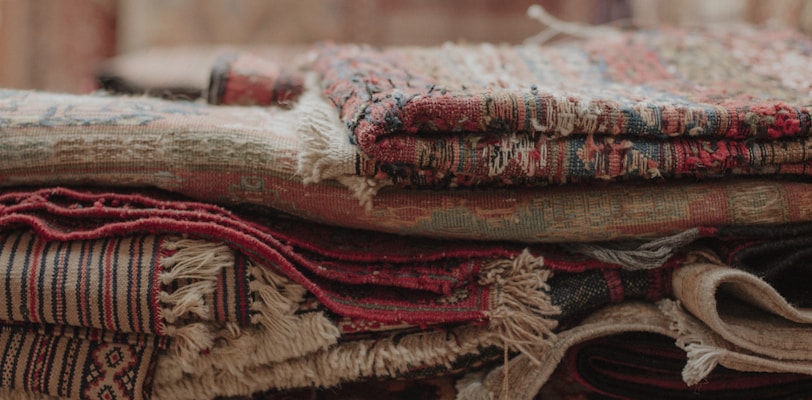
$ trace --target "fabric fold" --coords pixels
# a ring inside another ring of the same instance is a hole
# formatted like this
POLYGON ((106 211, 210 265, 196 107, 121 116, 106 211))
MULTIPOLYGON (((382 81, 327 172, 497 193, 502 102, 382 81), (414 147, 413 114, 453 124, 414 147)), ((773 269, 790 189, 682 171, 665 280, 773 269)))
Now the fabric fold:
POLYGON ((663 335, 630 333, 598 338, 577 345, 570 349, 564 362, 567 371, 577 380, 595 392, 612 398, 659 397, 673 399, 690 399, 698 397, 712 399, 732 399, 745 397, 755 399, 786 399, 812 390, 812 377, 799 374, 741 372, 718 367, 700 384, 690 387, 682 380, 681 371, 686 361, 686 354, 674 344, 673 339, 663 335))
POLYGON ((737 179, 694 182, 663 182, 658 184, 576 185, 539 188, 464 189, 445 191, 380 189, 368 211, 340 183, 326 179, 318 184, 304 184, 303 177, 297 174, 301 139, 295 132, 302 119, 301 101, 291 109, 213 106, 153 99, 63 95, 3 90, 0 96, 0 126, 4 135, 0 156, 0 184, 4 187, 23 186, 90 185, 97 187, 155 187, 203 201, 223 205, 254 204, 272 208, 318 223, 406 235, 450 239, 500 240, 522 242, 588 242, 631 239, 653 239, 701 226, 745 225, 812 221, 812 193, 809 183, 774 179, 737 179))
POLYGON ((457 398, 461 400, 494 398, 499 399, 534 399, 572 347, 592 340, 609 336, 632 333, 648 333, 673 338, 675 347, 685 352, 686 362, 682 368, 681 379, 689 387, 701 383, 718 365, 736 371, 787 373, 811 375, 809 360, 782 360, 763 355, 738 347, 727 341, 684 309, 678 302, 666 299, 656 303, 630 301, 606 306, 583 318, 578 325, 558 333, 547 351, 543 354, 538 363, 524 355, 518 355, 508 362, 469 379, 459 381, 457 398))
MULTIPOLYGON (((750 29, 687 31, 665 29, 627 32, 570 44, 540 46, 451 45, 433 48, 376 48, 360 45, 325 45, 317 50, 313 69, 321 74, 325 94, 338 111, 342 122, 350 131, 350 141, 358 146, 358 154, 344 154, 356 162, 355 175, 390 181, 402 186, 454 187, 486 185, 524 185, 589 181, 721 176, 766 173, 805 175, 807 159, 792 161, 784 156, 806 154, 788 150, 797 144, 801 150, 811 124, 805 88, 759 82, 779 80, 786 71, 767 67, 762 60, 746 57, 741 38, 748 38, 747 44, 803 46, 808 40, 793 32, 750 29), (617 55, 635 52, 634 64, 617 55)), ((798 65, 798 73, 808 73, 807 67, 798 65)))
POLYGON ((812 368, 811 297, 804 286, 812 241, 812 140, 810 39, 791 31, 747 27, 684 30, 663 27, 645 30, 611 29, 581 40, 544 45, 449 44, 439 47, 389 47, 323 44, 294 61, 234 54, 221 58, 210 73, 208 104, 104 95, 78 96, 0 89, 0 396, 43 398, 201 399, 236 396, 310 394, 348 384, 405 380, 456 379, 458 399, 534 399, 558 370, 569 368, 581 384, 607 396, 691 397, 694 391, 716 396, 777 396, 810 389, 812 368))
POLYGON ((675 271, 673 285, 674 295, 686 309, 726 340, 735 345, 748 351, 781 360, 812 360, 812 339, 808 333, 812 315, 808 309, 793 307, 770 285, 751 274, 728 267, 702 263, 684 266, 675 271))

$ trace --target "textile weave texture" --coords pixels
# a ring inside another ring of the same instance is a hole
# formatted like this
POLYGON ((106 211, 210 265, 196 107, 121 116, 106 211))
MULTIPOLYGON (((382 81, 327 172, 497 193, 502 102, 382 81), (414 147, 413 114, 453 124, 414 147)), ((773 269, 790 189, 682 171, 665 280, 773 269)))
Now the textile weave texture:
POLYGON ((296 100, 304 89, 304 78, 302 74, 289 71, 277 64, 256 56, 245 54, 228 54, 219 57, 212 69, 208 91, 208 102, 212 104, 227 105, 288 105, 296 100))
MULTIPOLYGON (((508 331, 482 326, 496 315, 501 321, 539 319, 526 327, 540 346, 558 322, 604 305, 635 298, 654 301, 670 294, 670 267, 638 271, 623 271, 620 266, 569 253, 550 245, 538 245, 531 250, 545 258, 533 256, 518 244, 440 241, 330 227, 279 216, 256 214, 252 222, 214 205, 180 200, 171 195, 156 192, 153 196, 56 188, 0 193, 0 261, 4 296, 0 300, 0 320, 22 326, 50 326, 63 331, 98 332, 85 341, 73 334, 72 341, 27 330, 8 339, 13 343, 34 342, 23 350, 5 354, 7 365, 17 365, 50 349, 81 345, 115 357, 127 357, 126 361, 78 361, 123 387, 120 398, 149 398, 153 370, 157 368, 156 393, 177 399, 189 384, 199 388, 190 395, 234 394, 247 389, 240 385, 209 387, 214 382, 237 378, 230 368, 235 368, 263 383, 252 389, 303 387, 313 378, 325 386, 362 378, 418 377, 451 374, 464 367, 492 361, 512 337, 508 331), (301 304, 300 315, 285 316, 282 310, 258 307, 260 302, 269 307, 278 295, 257 287, 260 274, 253 265, 291 280, 311 292, 318 304, 313 309, 301 304), (268 340, 292 334, 288 329, 297 329, 296 338, 318 336, 318 330, 335 330, 335 338, 282 356, 260 355, 256 361, 231 359, 229 344, 261 346, 268 340), (360 360, 322 377, 280 381, 259 378, 296 371, 296 365, 320 365, 338 354, 357 354, 360 360), (359 354, 376 354, 383 359, 402 352, 418 352, 411 358, 388 362, 370 369, 359 354), (226 328, 231 322, 248 330, 252 323, 265 326, 267 333, 255 332, 243 338, 226 328), (333 328, 308 322, 318 313, 333 315, 333 328), (499 310, 516 306, 516 301, 529 303, 516 309, 516 316, 499 310), (160 347, 178 355, 168 358, 155 352, 160 347), (512 287, 505 283, 526 280, 532 285, 512 287), (502 299, 517 289, 522 297, 502 299), (118 366, 129 365, 123 376, 118 366), (559 273, 548 279, 549 270, 559 273), (330 347, 341 334, 338 346, 330 347), (444 354, 440 363, 434 354, 444 354)), ((89 373, 70 375, 75 366, 57 358, 48 367, 48 376, 62 376, 58 387, 41 387, 28 376, 0 382, 0 387, 59 395, 66 391, 79 398, 93 398, 94 383, 84 379, 89 373)), ((510 351, 526 351, 524 344, 510 351)))
POLYGON ((561 242, 653 238, 700 226, 738 225, 812 220, 812 193, 808 183, 774 180, 720 180, 701 182, 664 183, 655 186, 628 184, 480 190, 430 191, 383 188, 366 210, 343 185, 329 180, 307 185, 297 171, 303 143, 295 131, 303 115, 302 100, 291 109, 211 106, 151 99, 61 95, 3 90, 0 94, 0 130, 3 134, 0 150, 0 186, 39 185, 46 186, 78 184, 108 187, 154 186, 203 201, 227 205, 260 204, 320 223, 416 236, 533 242, 561 242))
POLYGON ((745 397, 756 399, 782 399, 793 398, 812 389, 812 377, 800 374, 764 373, 733 371, 723 367, 715 369, 699 386, 689 387, 682 380, 681 371, 686 362, 685 352, 673 345, 673 338, 651 334, 627 333, 594 339, 577 345, 570 349, 564 362, 569 373, 583 384, 596 392, 615 399, 650 397, 659 397, 673 399, 693 399, 697 397, 711 399, 728 399, 745 397))
POLYGON ((356 157, 354 174, 388 180, 407 186, 457 187, 484 184, 512 185, 661 178, 775 174, 807 175, 809 134, 811 124, 809 108, 809 63, 788 60, 810 60, 810 40, 795 32, 748 29, 719 29, 698 31, 660 30, 620 32, 574 44, 543 46, 448 45, 435 48, 373 48, 366 46, 324 46, 313 66, 322 78, 322 86, 360 150, 356 157))
POLYGON ((148 335, 111 333, 93 329, 72 328, 65 326, 28 325, 24 324, 11 325, 3 324, 0 328, 0 357, 2 376, 0 380, 0 388, 21 390, 73 399, 120 399, 147 400, 151 398, 153 374, 159 350, 166 343, 157 337, 148 335))
MULTIPOLYGON (((448 246, 426 240, 400 247, 408 238, 388 236, 393 242, 378 249, 400 249, 394 254, 381 250, 374 252, 364 251, 382 240, 382 236, 370 234, 346 237, 354 231, 339 231, 302 222, 300 226, 312 229, 291 230, 291 234, 242 219, 217 206, 204 203, 158 200, 135 194, 80 192, 64 189, 45 189, 37 191, 7 193, 0 196, 0 228, 25 226, 47 241, 60 240, 104 239, 124 234, 155 233, 183 235, 224 243, 258 263, 302 285, 332 310, 342 315, 365 318, 372 316, 381 321, 422 324, 488 320, 487 312, 492 306, 489 288, 477 282, 478 272, 488 260, 498 257, 510 258, 519 254, 522 249, 464 243, 448 254, 448 246), (425 262, 424 271, 405 273, 386 264, 419 266, 425 262), (355 266, 363 262, 371 271, 381 264, 380 273, 371 276, 355 266), (355 287, 331 283, 330 276, 340 276, 355 287), (380 280, 387 290, 378 290, 372 285, 365 285, 380 280), (332 261, 320 262, 324 257, 333 257, 332 261), (436 293, 433 297, 426 297, 427 291, 436 293), (349 274, 339 273, 348 268, 349 274), (327 242, 335 245, 322 247, 327 242)), ((115 254, 107 254, 116 249, 129 252, 129 244, 101 240, 104 250, 98 266, 103 268, 115 254)), ((28 270, 31 275, 19 289, 26 289, 39 278, 51 283, 58 272, 35 271, 38 263, 28 270)), ((116 314, 109 310, 91 318, 93 324, 102 326, 111 319, 129 315, 131 310, 116 314)), ((18 289, 11 289, 6 307, 11 316, 17 315, 12 306, 24 300, 10 295, 18 289)), ((142 287, 152 287, 159 271, 147 270, 142 287)), ((155 326, 149 317, 158 313, 154 310, 142 316, 147 320, 127 323, 133 326, 155 326)), ((38 321, 48 315, 57 322, 59 314, 48 310, 28 317, 38 321)), ((28 302, 35 305, 43 303, 38 297, 43 293, 33 292, 28 302)), ((128 270, 123 269, 104 276, 102 280, 109 281, 128 270)), ((105 303, 103 290, 97 302, 85 301, 97 308, 105 303)), ((47 242, 30 239, 24 243, 28 247, 47 242)), ((24 236, 11 236, 12 245, 24 236)), ((155 301, 140 299, 152 305, 155 301)), ((128 262, 135 259, 121 257, 128 262)), ((22 264, 21 271, 30 264, 22 264)))

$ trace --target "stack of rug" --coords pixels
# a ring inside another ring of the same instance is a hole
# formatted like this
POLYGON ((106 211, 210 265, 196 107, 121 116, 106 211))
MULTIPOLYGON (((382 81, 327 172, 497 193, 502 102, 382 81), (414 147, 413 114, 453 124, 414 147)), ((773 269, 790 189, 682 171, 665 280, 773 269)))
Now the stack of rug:
POLYGON ((0 343, 0 397, 95 399, 331 398, 518 399, 634 398, 731 397, 785 398, 805 395, 812 387, 812 297, 803 282, 811 273, 806 261, 812 237, 811 133, 812 41, 795 33, 742 27, 691 32, 603 30, 601 37, 545 46, 448 45, 438 48, 375 48, 353 45, 320 45, 293 61, 234 55, 222 58, 213 69, 207 104, 109 95, 78 96, 16 91, 0 91, 0 343))

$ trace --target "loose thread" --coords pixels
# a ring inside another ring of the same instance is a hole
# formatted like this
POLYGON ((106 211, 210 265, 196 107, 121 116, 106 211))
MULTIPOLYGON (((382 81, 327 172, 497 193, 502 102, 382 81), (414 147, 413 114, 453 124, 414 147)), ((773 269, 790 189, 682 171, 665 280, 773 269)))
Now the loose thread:
POLYGON ((579 38, 595 38, 618 34, 620 32, 616 28, 605 26, 598 26, 581 23, 564 21, 557 18, 550 14, 541 5, 531 5, 527 11, 528 17, 537 20, 548 28, 537 34, 525 40, 525 44, 543 44, 560 34, 564 34, 579 38))

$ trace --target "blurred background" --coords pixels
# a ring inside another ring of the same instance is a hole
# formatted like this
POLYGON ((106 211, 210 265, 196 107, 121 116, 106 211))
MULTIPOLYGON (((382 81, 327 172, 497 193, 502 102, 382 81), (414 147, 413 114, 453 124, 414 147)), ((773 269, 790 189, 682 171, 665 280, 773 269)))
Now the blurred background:
POLYGON ((379 45, 434 45, 449 41, 518 43, 542 30, 540 23, 527 17, 527 8, 533 4, 540 4, 551 14, 562 20, 595 24, 624 21, 642 25, 671 24, 688 26, 712 23, 745 22, 759 24, 779 24, 812 33, 812 0, 431 0, 0 0, 0 87, 34 89, 76 93, 92 91, 97 87, 94 77, 102 62, 116 56, 172 46, 181 46, 246 45, 305 45, 320 41, 361 42, 379 45))

